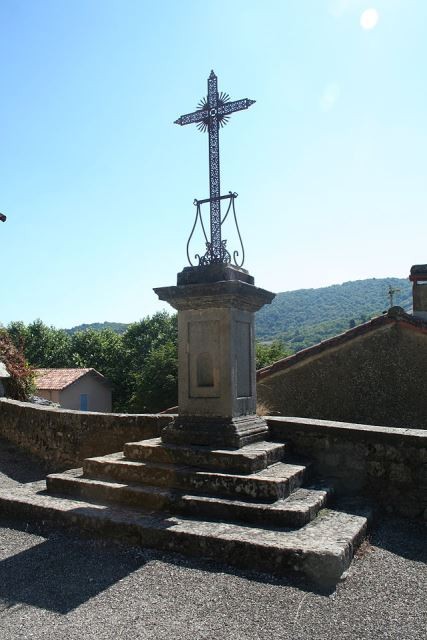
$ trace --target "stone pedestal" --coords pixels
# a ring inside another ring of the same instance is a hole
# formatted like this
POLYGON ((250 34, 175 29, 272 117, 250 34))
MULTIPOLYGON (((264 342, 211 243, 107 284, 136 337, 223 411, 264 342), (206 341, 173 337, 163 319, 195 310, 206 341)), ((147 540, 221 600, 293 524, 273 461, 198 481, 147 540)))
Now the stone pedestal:
POLYGON ((204 267, 188 267, 178 274, 177 286, 156 288, 157 295, 178 310, 179 417, 162 432, 162 440, 167 443, 233 447, 238 448, 264 437, 268 431, 264 421, 256 416, 256 391, 254 317, 255 312, 274 298, 274 294, 254 286, 254 281, 247 271, 227 265, 215 264, 204 267))

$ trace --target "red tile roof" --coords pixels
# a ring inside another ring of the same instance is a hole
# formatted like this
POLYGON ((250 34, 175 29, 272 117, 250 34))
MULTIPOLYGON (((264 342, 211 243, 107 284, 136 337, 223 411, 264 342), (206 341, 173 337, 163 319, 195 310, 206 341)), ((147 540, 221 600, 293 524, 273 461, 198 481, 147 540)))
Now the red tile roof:
POLYGON ((93 368, 66 368, 62 369, 35 369, 34 372, 36 376, 36 385, 37 389, 46 390, 60 390, 69 386, 82 377, 89 373, 94 374, 101 382, 108 383, 107 379, 93 368))
POLYGON ((305 359, 347 342, 359 336, 364 335, 385 325, 398 323, 405 326, 422 332, 427 334, 427 322, 412 315, 406 313, 402 308, 395 306, 390 309, 384 315, 376 317, 369 321, 305 349, 269 365, 257 371, 257 381, 258 381, 291 367, 305 359))

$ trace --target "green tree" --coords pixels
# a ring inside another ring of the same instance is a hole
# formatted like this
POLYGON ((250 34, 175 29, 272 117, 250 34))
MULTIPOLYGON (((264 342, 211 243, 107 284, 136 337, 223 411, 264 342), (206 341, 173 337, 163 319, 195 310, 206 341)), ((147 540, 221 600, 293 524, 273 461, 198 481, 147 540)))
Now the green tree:
POLYGON ((135 390, 131 401, 132 410, 136 412, 158 412, 177 405, 178 399, 178 366, 177 345, 176 341, 169 341, 153 348, 145 358, 144 365, 141 371, 135 374, 135 390))
POLYGON ((39 319, 27 325, 21 322, 11 322, 7 329, 9 337, 18 350, 22 349, 29 364, 36 368, 54 368, 71 367, 94 368, 109 379, 113 388, 113 410, 118 411, 155 411, 177 403, 177 316, 162 311, 130 325, 122 336, 110 328, 98 330, 91 328, 75 332, 71 335, 65 331, 48 326, 39 319))
POLYGON ((274 362, 286 357, 292 353, 290 352, 280 340, 276 340, 268 344, 260 342, 256 342, 256 368, 257 370, 266 366, 274 362))
POLYGON ((150 317, 148 316, 138 322, 131 324, 123 335, 123 345, 126 352, 126 356, 129 369, 135 373, 140 372, 145 365, 145 360, 151 351, 157 347, 170 341, 177 342, 177 314, 171 315, 166 312, 159 312, 150 317))
POLYGON ((10 338, 14 344, 17 349, 23 349, 26 341, 27 333, 27 328, 25 324, 21 321, 16 321, 10 323, 7 327, 7 331, 10 338))
POLYGON ((69 366, 71 341, 69 336, 66 331, 47 326, 39 319, 26 326, 21 322, 15 322, 8 325, 7 330, 10 336, 17 348, 22 348, 26 359, 33 368, 59 368, 69 366))

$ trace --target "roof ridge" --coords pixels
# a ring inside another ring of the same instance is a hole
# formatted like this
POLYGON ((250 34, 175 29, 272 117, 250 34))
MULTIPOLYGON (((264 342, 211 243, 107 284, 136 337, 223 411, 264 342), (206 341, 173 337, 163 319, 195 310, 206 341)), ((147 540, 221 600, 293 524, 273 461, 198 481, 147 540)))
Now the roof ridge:
POLYGON ((105 376, 92 367, 65 367, 61 368, 37 368, 33 370, 36 376, 36 385, 38 389, 50 389, 61 390, 66 388, 89 373, 93 373, 102 382, 107 382, 105 376))

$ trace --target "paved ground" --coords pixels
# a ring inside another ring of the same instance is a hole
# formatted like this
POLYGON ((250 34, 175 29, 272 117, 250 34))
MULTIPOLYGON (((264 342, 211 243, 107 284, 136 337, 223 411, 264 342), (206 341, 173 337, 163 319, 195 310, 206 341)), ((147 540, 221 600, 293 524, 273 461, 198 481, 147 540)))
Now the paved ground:
MULTIPOLYGON (((52 532, 48 533, 32 528, 30 523, 8 521, 0 515, 0 640, 27 638, 44 639, 95 639, 146 638, 158 640, 169 639, 257 640, 264 638, 301 640, 346 639, 425 639, 427 624, 427 549, 425 524, 392 518, 382 519, 372 531, 371 544, 365 545, 358 559, 354 561, 346 579, 331 593, 317 593, 310 590, 301 582, 271 579, 262 575, 230 569, 222 565, 144 550, 124 547, 52 532)), ((5 487, 41 479, 44 474, 43 468, 0 441, 0 486, 5 487)))

